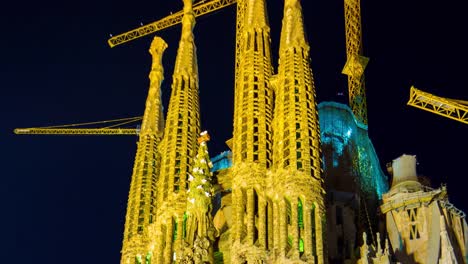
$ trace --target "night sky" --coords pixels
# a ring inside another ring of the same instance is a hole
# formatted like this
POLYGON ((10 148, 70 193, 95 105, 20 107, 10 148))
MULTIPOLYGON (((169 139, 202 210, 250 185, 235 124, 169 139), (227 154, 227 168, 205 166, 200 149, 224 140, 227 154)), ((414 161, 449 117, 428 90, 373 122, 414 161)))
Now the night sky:
MULTIPOLYGON (((2 263, 115 263, 119 262, 126 205, 137 140, 136 136, 21 136, 12 134, 14 128, 77 123, 142 115, 148 89, 151 58, 148 50, 152 35, 112 49, 107 46, 108 37, 154 21, 182 8, 182 1, 71 1, 46 1, 16 1, 1 4, 0 15, 2 38, 0 44, 1 126, 0 141, 2 170, 0 188, 2 228, 0 258, 2 263)), ((382 166, 404 153, 418 155, 418 172, 430 178, 434 187, 447 182, 450 201, 466 212, 468 204, 465 200, 468 154, 468 125, 426 112, 406 105, 411 85, 439 96, 468 100, 467 68, 468 56, 466 1, 432 1, 414 0, 378 1, 362 0, 364 54, 370 58, 366 73, 366 82, 369 118, 369 132, 382 166)), ((232 134, 235 15, 235 6, 200 18, 195 29, 198 52, 202 127, 211 133, 210 152, 213 156, 227 149, 224 143, 232 134)), ((346 76, 340 74, 345 60, 343 0, 302 1, 311 50, 312 64, 319 101, 344 100, 335 94, 347 91, 346 76)), ((164 103, 167 107, 174 61, 180 33, 180 25, 157 33, 170 45, 163 58, 166 79, 162 87, 164 103)), ((269 5, 273 50, 276 63, 283 2, 270 0, 269 5)))

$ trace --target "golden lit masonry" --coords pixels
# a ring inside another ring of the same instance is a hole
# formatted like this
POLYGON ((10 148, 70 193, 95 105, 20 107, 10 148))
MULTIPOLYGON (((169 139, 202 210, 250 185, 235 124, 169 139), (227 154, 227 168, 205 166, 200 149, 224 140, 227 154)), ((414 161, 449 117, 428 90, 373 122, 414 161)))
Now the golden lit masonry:
POLYGON ((124 240, 122 250, 122 258, 121 263, 134 263, 136 256, 146 255, 147 250, 146 246, 148 242, 147 234, 149 225, 155 221, 156 217, 156 198, 157 190, 156 186, 159 173, 159 166, 160 156, 158 152, 158 147, 161 141, 163 124, 162 107, 160 88, 164 77, 162 63, 162 56, 167 44, 160 37, 155 37, 151 45, 150 52, 153 57, 153 62, 150 74, 150 86, 145 109, 138 143, 136 156, 132 175, 125 222, 124 240))
MULTIPOLYGON (((335 102, 323 102, 318 106, 311 64, 310 46, 305 33, 301 0, 285 0, 278 54, 278 70, 273 68, 270 32, 267 14, 267 0, 237 0, 233 133, 228 142, 230 149, 210 159, 207 144, 210 139, 207 131, 200 133, 199 93, 199 78, 193 30, 198 10, 209 7, 214 10, 232 4, 234 0, 219 0, 203 1, 183 0, 184 10, 175 14, 182 19, 182 31, 174 67, 171 95, 165 124, 163 117, 160 88, 163 77, 162 54, 167 46, 161 38, 155 38, 150 49, 153 59, 149 92, 142 124, 130 189, 122 250, 121 264, 170 264, 174 263, 213 264, 305 263, 314 264, 339 263, 420 263, 443 264, 468 263, 468 229, 464 213, 449 203, 446 188, 433 189, 423 183, 416 173, 416 157, 406 154, 392 162, 389 173, 393 175, 391 189, 367 133, 367 118, 363 75, 368 59, 361 56, 360 0, 345 0, 346 43, 347 61, 342 73, 347 74, 351 107, 335 102)), ((420 108, 435 104, 452 117, 465 118, 464 114, 454 116, 455 103, 418 92, 411 94, 420 108)))
POLYGON ((158 184, 158 197, 157 201, 158 207, 156 223, 152 227, 150 233, 150 249, 152 258, 151 263, 171 263, 179 258, 176 253, 185 244, 181 229, 183 225, 187 199, 187 192, 189 185, 189 175, 193 166, 193 158, 196 154, 197 144, 197 139, 200 129, 198 86, 198 70, 193 32, 193 28, 195 24, 195 18, 192 7, 192 0, 184 0, 184 14, 182 20, 182 30, 173 75, 172 89, 163 140, 160 150, 162 154, 160 173, 158 184))

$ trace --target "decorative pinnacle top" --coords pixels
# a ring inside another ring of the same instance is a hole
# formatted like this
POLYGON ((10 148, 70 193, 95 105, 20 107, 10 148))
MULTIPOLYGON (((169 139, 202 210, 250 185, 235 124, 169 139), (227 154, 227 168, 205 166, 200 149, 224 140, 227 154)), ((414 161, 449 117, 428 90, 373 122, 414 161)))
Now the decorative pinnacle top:
POLYGON ((296 46, 302 46, 304 45, 308 46, 305 37, 304 25, 302 12, 302 8, 299 0, 285 0, 283 21, 280 46, 280 52, 289 47, 296 46))
POLYGON ((197 78, 198 74, 198 69, 196 61, 196 52, 193 33, 193 29, 195 25, 195 15, 193 11, 192 6, 193 0, 183 0, 184 4, 184 14, 182 18, 182 32, 176 59, 174 70, 174 74, 190 75, 193 77, 197 78))
POLYGON ((245 26, 249 27, 253 27, 255 28, 260 27, 262 28, 267 27, 268 29, 268 21, 267 17, 265 0, 245 0, 246 3, 247 1, 247 7, 245 21, 245 26))
POLYGON ((155 62, 156 61, 157 61, 161 63, 162 59, 162 55, 165 50, 168 46, 166 42, 160 37, 159 36, 155 36, 151 44, 149 51, 152 56, 153 54, 153 66, 155 62), (155 60, 156 57, 158 60, 155 60))

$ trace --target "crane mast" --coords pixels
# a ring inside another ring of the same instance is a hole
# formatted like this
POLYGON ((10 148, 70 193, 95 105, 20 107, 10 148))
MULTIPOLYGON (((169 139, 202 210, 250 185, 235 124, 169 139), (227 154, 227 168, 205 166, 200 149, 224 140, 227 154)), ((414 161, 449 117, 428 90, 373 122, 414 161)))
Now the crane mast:
MULTIPOLYGON (((108 41, 109 46, 112 47, 125 43, 144 36, 154 33, 158 31, 172 26, 181 23, 183 15, 183 10, 177 12, 152 23, 145 25, 121 34, 111 37, 108 41)), ((236 3, 238 0, 214 0, 209 2, 197 5, 194 5, 193 10, 195 17, 201 16, 218 10, 236 3)))
POLYGON ((362 55, 362 37, 360 4, 360 0, 344 0, 345 25, 346 41, 346 47, 347 61, 342 72, 344 74, 348 76, 348 82, 349 104, 358 122, 367 126, 367 107, 364 83, 364 71, 369 59, 363 56, 362 55))
POLYGON ((407 104, 414 107, 418 108, 452 119, 463 123, 468 124, 468 101, 464 101, 460 100, 444 98, 419 90, 413 86, 412 86, 410 90, 410 96, 409 100, 407 104))

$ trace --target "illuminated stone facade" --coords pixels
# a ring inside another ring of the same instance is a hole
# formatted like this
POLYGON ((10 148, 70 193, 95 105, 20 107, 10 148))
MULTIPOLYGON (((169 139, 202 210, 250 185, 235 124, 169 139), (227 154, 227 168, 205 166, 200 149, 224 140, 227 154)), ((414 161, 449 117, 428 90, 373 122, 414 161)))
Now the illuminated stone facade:
POLYGON ((150 75, 150 86, 143 119, 131 181, 127 210, 125 221, 125 227, 122 251, 122 263, 134 263, 136 257, 138 259, 147 258, 149 239, 148 226, 156 220, 156 206, 157 182, 159 174, 160 160, 160 156, 158 148, 162 138, 164 121, 162 113, 162 106, 160 90, 161 83, 163 80, 162 55, 168 45, 160 38, 156 36, 151 45, 150 52, 153 57, 153 63, 150 75))
POLYGON ((300 0, 285 0, 277 73, 273 70, 270 43, 270 31, 265 0, 238 0, 236 64, 233 137, 227 143, 231 149, 210 160, 207 145, 209 137, 206 132, 200 133, 200 120, 198 90, 198 69, 193 30, 195 19, 191 0, 184 0, 181 38, 174 69, 170 102, 165 125, 163 120, 160 87, 163 77, 162 54, 167 45, 162 39, 156 37, 150 49, 153 59, 148 97, 137 149, 128 201, 121 264, 189 263, 342 263, 467 263, 467 243, 468 229, 464 215, 449 204, 445 187, 434 190, 420 184, 405 155, 393 162, 393 182, 390 190, 367 132, 367 127, 356 119, 348 106, 328 101, 317 106, 314 81, 310 63, 310 48, 305 34, 300 0), (386 218, 382 222, 377 215, 379 208, 386 218))
POLYGON ((448 201, 447 190, 445 186, 435 189, 422 185, 418 180, 416 173, 416 156, 403 155, 392 162, 391 170, 393 177, 391 189, 383 197, 381 208, 382 213, 385 214, 387 231, 395 257, 402 263, 467 263, 468 258, 467 249, 468 228, 464 213, 457 209, 448 201))

